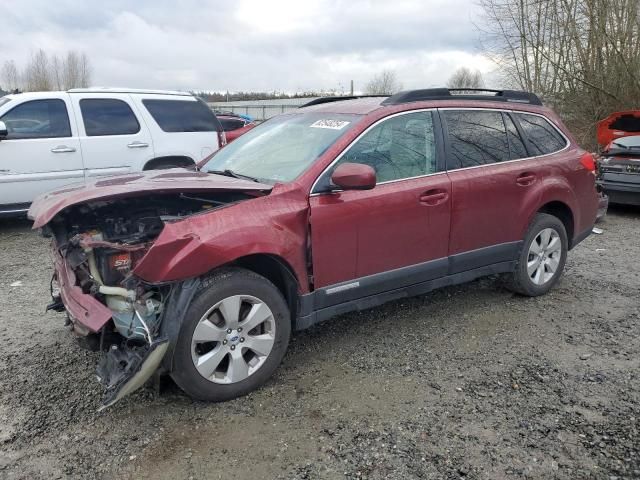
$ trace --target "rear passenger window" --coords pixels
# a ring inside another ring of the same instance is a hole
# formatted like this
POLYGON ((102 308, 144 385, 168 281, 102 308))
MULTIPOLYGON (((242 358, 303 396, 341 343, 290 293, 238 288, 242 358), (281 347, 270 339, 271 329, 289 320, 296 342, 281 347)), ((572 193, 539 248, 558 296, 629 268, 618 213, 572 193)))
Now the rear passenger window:
POLYGON ((57 99, 48 99, 46 100, 38 100, 25 102, 15 107, 0 118, 6 125, 8 132, 7 140, 16 139, 58 138, 71 136, 71 130, 66 106, 64 101, 57 99))
POLYGON ((444 110, 443 112, 448 131, 450 150, 450 154, 447 161, 449 169, 462 168, 490 164, 505 161, 510 159, 509 145, 505 126, 501 112, 495 111, 467 110, 444 110))
POLYGON ((548 154, 556 152, 562 149, 566 146, 566 141, 556 128, 551 125, 548 120, 540 116, 527 114, 519 113, 515 114, 528 141, 530 150, 534 156, 548 154))
POLYGON ((508 139, 509 143, 510 153, 510 159, 512 160, 529 157, 524 143, 513 121, 509 115, 505 113, 503 116, 507 132, 508 139))
POLYGON ((140 132, 140 126, 136 117, 128 104, 122 100, 112 99, 82 99, 79 103, 87 136, 101 136, 134 134, 140 132))
POLYGON ((156 122, 164 132, 210 132, 217 131, 217 124, 216 119, 212 111, 204 104, 199 101, 169 100, 161 100, 149 99, 142 102, 156 122))

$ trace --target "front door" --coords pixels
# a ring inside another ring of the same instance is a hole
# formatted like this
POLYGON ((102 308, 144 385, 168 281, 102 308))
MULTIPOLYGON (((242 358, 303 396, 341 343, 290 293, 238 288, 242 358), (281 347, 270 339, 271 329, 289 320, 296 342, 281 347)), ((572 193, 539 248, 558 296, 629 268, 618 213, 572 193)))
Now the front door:
POLYGON ((68 116, 72 109, 66 94, 58 95, 52 93, 51 98, 46 97, 25 101, 12 107, 10 102, 7 106, 8 110, 0 116, 0 120, 4 122, 8 131, 8 136, 0 142, 0 210, 6 212, 10 210, 20 211, 26 209, 31 201, 38 195, 71 183, 83 182, 84 178, 83 162, 75 122, 68 116))
POLYGON ((373 190, 313 192, 310 198, 310 214, 314 285, 315 289, 324 289, 325 299, 321 307, 410 285, 445 275, 447 271, 447 253, 450 223, 450 182, 438 159, 433 116, 432 111, 419 111, 394 116, 377 123, 351 145, 341 157, 324 175, 329 176, 340 163, 351 162, 367 164, 376 170, 377 184, 373 190))

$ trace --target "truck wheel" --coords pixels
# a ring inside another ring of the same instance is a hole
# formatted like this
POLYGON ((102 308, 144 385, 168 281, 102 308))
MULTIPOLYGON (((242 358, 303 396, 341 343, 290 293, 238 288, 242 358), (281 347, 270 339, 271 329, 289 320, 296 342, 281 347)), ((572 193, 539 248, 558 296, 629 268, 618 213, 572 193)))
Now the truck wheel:
POLYGON ((288 345, 291 329, 290 313, 283 295, 269 280, 253 272, 238 268, 222 269, 205 280, 189 306, 177 340, 171 377, 192 398, 207 401, 225 401, 248 393, 262 385, 273 373, 280 364, 288 345))
POLYGON ((547 293, 559 280, 565 265, 568 248, 567 234, 563 223, 555 216, 539 212, 534 218, 527 231, 515 270, 508 280, 507 287, 513 291, 528 296, 538 296, 547 293))

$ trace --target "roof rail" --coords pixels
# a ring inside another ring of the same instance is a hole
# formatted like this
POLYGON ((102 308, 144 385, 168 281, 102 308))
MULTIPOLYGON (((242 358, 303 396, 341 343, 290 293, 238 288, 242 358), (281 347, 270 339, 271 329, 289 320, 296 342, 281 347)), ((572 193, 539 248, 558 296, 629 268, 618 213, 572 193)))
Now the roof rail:
POLYGON ((351 95, 347 96, 338 96, 320 97, 310 101, 298 107, 300 108, 327 103, 330 103, 340 101, 357 99, 361 98, 378 97, 388 97, 388 95, 351 95))
POLYGON ((523 91, 507 90, 500 90, 469 88, 433 88, 429 89, 410 90, 397 93, 391 96, 382 102, 383 105, 393 105, 412 102, 433 100, 462 99, 490 101, 499 101, 519 103, 524 103, 534 105, 542 105, 540 98, 535 94, 523 91), (484 91, 488 94, 479 94, 484 91))

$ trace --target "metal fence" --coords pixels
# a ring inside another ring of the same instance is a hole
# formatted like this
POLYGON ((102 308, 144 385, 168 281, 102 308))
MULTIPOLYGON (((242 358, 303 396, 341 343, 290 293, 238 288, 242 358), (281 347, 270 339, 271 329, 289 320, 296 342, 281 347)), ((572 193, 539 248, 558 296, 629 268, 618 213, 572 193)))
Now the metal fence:
POLYGON ((315 98, 297 98, 293 99, 265 100, 228 102, 209 102, 208 105, 214 110, 231 112, 250 116, 256 121, 260 122, 268 119, 276 115, 297 109, 300 106, 313 100, 315 98))

